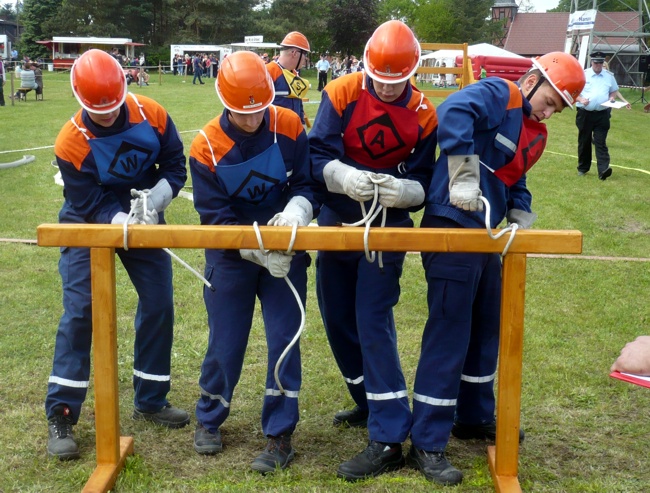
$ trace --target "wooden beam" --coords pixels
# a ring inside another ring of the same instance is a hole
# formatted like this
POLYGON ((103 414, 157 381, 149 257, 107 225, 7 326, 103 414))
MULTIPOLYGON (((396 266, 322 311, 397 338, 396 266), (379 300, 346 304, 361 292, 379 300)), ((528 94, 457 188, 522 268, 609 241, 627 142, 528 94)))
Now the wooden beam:
MULTIPOLYGON (((484 229, 459 228, 455 229, 431 228, 371 228, 368 239, 369 248, 373 251, 402 251, 502 253, 510 234, 506 234, 497 240, 492 240, 484 229)), ((128 229, 128 248, 199 248, 250 249, 259 247, 253 226, 130 225, 128 229)), ((41 224, 37 230, 38 246, 53 246, 121 248, 124 242, 123 227, 119 225, 91 224, 41 224)), ((350 227, 302 227, 298 229, 293 250, 364 251, 364 228, 350 227)), ((531 230, 518 230, 509 252, 516 253, 577 254, 582 252, 582 233, 578 231, 531 230)), ((259 226, 265 248, 275 250, 287 250, 291 237, 291 227, 259 226)))

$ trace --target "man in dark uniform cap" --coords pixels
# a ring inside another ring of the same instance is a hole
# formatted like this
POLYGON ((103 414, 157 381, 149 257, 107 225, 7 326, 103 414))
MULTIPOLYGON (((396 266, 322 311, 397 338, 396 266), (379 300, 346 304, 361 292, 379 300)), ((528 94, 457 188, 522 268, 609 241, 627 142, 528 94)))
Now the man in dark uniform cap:
POLYGON ((591 60, 591 67, 585 71, 586 85, 577 100, 576 125, 579 131, 578 140, 578 175, 583 176, 590 170, 592 159, 592 141, 595 148, 599 179, 604 181, 612 175, 612 170, 610 166, 610 157, 606 143, 607 134, 610 127, 611 108, 601 105, 607 102, 614 102, 617 98, 626 103, 629 110, 631 106, 622 96, 613 74, 603 68, 605 54, 601 51, 595 51, 590 54, 591 60))

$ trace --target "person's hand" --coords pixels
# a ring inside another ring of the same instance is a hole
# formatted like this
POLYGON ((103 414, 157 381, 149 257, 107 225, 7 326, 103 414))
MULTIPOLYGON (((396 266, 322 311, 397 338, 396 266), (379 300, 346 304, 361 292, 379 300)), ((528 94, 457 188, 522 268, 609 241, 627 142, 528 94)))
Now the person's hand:
POLYGON ((291 261, 293 254, 288 254, 276 251, 272 251, 265 255, 258 249, 240 249, 240 256, 244 259, 266 268, 270 272, 272 276, 279 278, 285 277, 289 273, 291 261))
POLYGON ((345 164, 338 160, 332 160, 324 167, 323 172, 324 179, 328 190, 333 193, 340 193, 348 195, 352 199, 360 202, 364 202, 373 198, 374 194, 374 184, 371 178, 371 173, 359 170, 351 166, 345 164))
POLYGON ((309 200, 301 196, 295 196, 288 202, 283 211, 275 215, 268 221, 267 225, 272 226, 307 226, 311 221, 313 217, 313 209, 309 200))
POLYGON ((627 343, 622 349, 620 355, 611 367, 611 371, 616 371, 646 376, 650 376, 650 336, 639 336, 632 342, 627 343))
POLYGON ((515 222, 519 227, 523 229, 529 229, 537 218, 537 214, 519 209, 511 209, 507 211, 506 215, 508 226, 515 222))
POLYGON ((378 183, 379 201, 382 206, 389 208, 406 208, 419 205, 424 201, 425 195, 422 185, 417 181, 405 179, 401 179, 385 174, 378 174, 374 176, 378 183))
POLYGON ((478 155, 461 155, 459 156, 448 156, 449 191, 450 197, 450 203, 456 207, 468 211, 483 211, 483 203, 479 198, 482 194, 480 188, 480 168, 478 155))

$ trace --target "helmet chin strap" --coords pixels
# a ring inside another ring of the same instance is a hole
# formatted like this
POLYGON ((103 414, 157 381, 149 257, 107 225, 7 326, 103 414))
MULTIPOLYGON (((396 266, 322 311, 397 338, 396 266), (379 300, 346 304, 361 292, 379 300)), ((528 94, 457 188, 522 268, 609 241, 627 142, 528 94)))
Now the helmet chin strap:
POLYGON ((299 53, 299 56, 298 61, 295 68, 293 69, 297 72, 299 70, 300 64, 302 60, 303 55, 303 51, 300 49, 298 49, 299 53))
POLYGON ((532 98, 535 93, 544 82, 545 81, 545 77, 544 76, 540 76, 534 87, 531 90, 526 96, 527 100, 530 102, 532 98))

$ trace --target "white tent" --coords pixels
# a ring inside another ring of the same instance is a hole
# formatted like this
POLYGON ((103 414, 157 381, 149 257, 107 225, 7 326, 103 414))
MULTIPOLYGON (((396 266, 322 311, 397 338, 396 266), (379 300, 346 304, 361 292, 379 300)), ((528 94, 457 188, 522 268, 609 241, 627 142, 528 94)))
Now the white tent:
MULTIPOLYGON (((448 67, 454 67, 457 56, 462 55, 462 50, 451 50, 445 49, 435 51, 421 56, 420 64, 423 66, 436 67, 440 67, 444 65, 448 67)), ((468 56, 480 55, 519 58, 524 58, 519 55, 486 43, 481 43, 468 46, 468 56)), ((435 84, 441 84, 440 76, 432 74, 423 74, 421 79, 429 81, 435 84)), ((454 74, 447 74, 446 79, 446 85, 454 85, 454 74)))
MULTIPOLYGON (((524 57, 504 49, 485 43, 480 43, 478 44, 468 46, 468 55, 470 56, 474 55, 495 56, 505 57, 524 58, 524 57)), ((438 50, 422 56, 420 60, 428 60, 433 59, 437 60, 442 59, 451 59, 455 61, 456 56, 462 55, 462 50, 438 50)))

